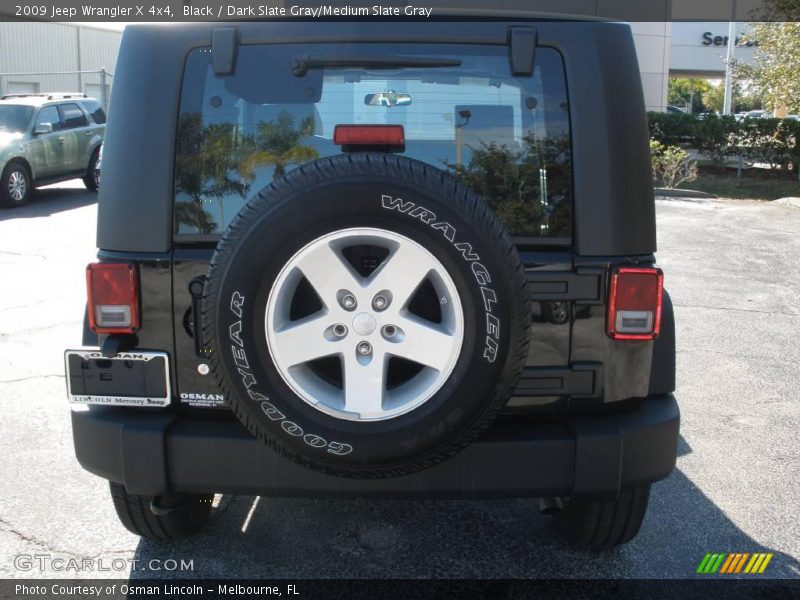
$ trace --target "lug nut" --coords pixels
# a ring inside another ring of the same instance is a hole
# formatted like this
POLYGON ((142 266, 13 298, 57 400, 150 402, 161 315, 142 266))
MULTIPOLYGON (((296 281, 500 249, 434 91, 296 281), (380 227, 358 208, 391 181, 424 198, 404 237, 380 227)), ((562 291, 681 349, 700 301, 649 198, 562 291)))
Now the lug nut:
POLYGON ((357 302, 355 297, 351 294, 344 294, 341 299, 341 303, 344 308, 348 310, 352 310, 357 306, 357 302))
POLYGON ((335 324, 333 327, 333 332, 334 336, 340 338, 344 337, 347 333, 347 327, 342 324, 335 324))
POLYGON ((386 325, 382 328, 382 332, 385 338, 392 338, 397 334, 397 330, 395 326, 391 325, 386 325))
POLYGON ((372 351, 371 345, 367 342, 362 342, 357 345, 357 349, 358 353, 364 356, 369 355, 372 351))
POLYGON ((388 301, 386 297, 382 295, 377 295, 373 300, 373 308, 379 311, 384 310, 388 305, 388 301))

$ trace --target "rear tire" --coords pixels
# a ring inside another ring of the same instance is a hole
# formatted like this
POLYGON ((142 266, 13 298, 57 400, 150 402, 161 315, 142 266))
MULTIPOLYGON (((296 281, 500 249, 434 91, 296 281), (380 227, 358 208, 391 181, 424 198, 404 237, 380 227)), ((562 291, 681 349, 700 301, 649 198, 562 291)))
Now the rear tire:
POLYGON ((161 514, 155 514, 152 509, 154 497, 129 494, 121 484, 109 482, 113 504, 122 525, 131 532, 144 538, 160 541, 176 540, 186 538, 197 533, 210 518, 213 495, 180 495, 158 498, 157 505, 161 514))
POLYGON ((99 156, 99 150, 95 150, 90 159, 86 173, 83 178, 83 181, 86 188, 91 191, 97 191, 99 187, 99 179, 96 171, 96 167, 99 156))
POLYGON ((562 510, 554 514, 555 523, 557 528, 568 543, 576 548, 592 550, 607 550, 630 541, 638 534, 646 512, 650 494, 650 485, 622 491, 618 498, 611 500, 599 500, 569 499, 562 510))

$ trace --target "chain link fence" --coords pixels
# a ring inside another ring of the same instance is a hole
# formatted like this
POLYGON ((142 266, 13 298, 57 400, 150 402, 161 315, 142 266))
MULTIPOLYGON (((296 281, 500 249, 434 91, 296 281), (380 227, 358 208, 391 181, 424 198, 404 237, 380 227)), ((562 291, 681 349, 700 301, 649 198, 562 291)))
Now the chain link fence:
POLYGON ((102 107, 107 111, 113 75, 102 68, 98 70, 59 71, 43 72, 0 72, 0 96, 7 94, 43 93, 52 92, 80 92, 99 101, 102 107))

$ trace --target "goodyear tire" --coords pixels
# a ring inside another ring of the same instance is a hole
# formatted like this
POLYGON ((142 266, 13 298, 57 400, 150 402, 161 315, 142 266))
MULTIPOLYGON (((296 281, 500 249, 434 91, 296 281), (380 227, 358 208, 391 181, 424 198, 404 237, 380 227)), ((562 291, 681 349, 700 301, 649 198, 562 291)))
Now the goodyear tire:
POLYGON ((480 199, 443 172, 419 162, 389 155, 359 154, 322 159, 295 169, 263 190, 238 213, 218 245, 205 283, 202 310, 203 338, 211 344, 211 366, 237 417, 254 436, 285 456, 307 467, 341 476, 368 478, 397 476, 427 468, 458 452, 479 436, 504 405, 518 379, 527 354, 531 317, 526 282, 516 250, 497 218, 480 199))

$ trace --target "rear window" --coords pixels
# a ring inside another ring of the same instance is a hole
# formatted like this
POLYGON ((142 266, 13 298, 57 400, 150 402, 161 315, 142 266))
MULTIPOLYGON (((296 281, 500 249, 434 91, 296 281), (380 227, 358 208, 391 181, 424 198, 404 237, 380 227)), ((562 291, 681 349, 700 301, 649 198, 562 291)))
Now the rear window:
POLYGON ((451 173, 483 197, 514 236, 568 241, 572 235, 571 156, 567 98, 563 65, 557 50, 537 48, 535 71, 531 77, 511 76, 507 47, 464 45, 323 44, 242 46, 239 50, 235 75, 217 77, 212 70, 210 49, 197 49, 189 54, 186 64, 177 131, 175 217, 178 238, 219 236, 247 200, 276 178, 306 162, 342 152, 332 141, 336 124, 398 124, 404 126, 406 142, 403 154, 451 173), (395 57, 450 59, 461 62, 460 66, 388 69, 371 67, 310 69, 302 78, 293 74, 290 66, 302 56, 395 57))
POLYGON ((78 106, 77 104, 70 103, 58 105, 58 109, 61 115, 61 119, 63 123, 63 128, 66 129, 77 128, 86 126, 88 122, 84 113, 78 106))
POLYGON ((99 124, 106 124, 106 115, 100 104, 92 100, 83 101, 83 105, 86 110, 91 116, 94 123, 99 124))

